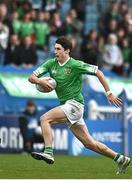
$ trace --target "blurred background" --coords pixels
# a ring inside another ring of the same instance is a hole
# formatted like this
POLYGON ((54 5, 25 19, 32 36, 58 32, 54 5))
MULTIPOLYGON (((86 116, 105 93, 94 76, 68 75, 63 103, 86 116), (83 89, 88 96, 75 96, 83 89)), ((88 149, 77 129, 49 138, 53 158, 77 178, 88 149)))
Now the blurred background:
MULTIPOLYGON (((55 91, 47 94, 40 93, 36 90, 35 86, 30 84, 27 80, 29 76, 37 67, 48 59, 54 57, 54 43, 59 36, 64 35, 70 38, 73 44, 72 56, 77 59, 80 59, 87 63, 97 65, 104 73, 108 81, 113 92, 118 95, 123 99, 123 103, 122 107, 115 107, 109 104, 103 89, 96 77, 88 76, 83 76, 83 87, 82 91, 85 99, 85 107, 84 118, 87 125, 92 136, 96 139, 103 142, 114 150, 127 155, 132 155, 132 64, 132 0, 40 0, 1 0, 0 3, 0 153, 29 153, 34 150, 41 150, 44 148, 39 121, 39 116, 59 104, 55 91)), ((55 153, 71 155, 98 155, 88 150, 84 149, 83 145, 70 133, 66 125, 53 126, 54 144, 55 153)))

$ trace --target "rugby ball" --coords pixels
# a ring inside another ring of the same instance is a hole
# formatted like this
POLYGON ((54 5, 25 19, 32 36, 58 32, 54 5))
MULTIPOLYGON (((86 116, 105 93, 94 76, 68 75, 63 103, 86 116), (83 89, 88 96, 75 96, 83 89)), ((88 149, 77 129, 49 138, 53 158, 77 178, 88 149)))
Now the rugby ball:
POLYGON ((44 77, 40 79, 47 80, 48 80, 48 83, 52 85, 53 89, 50 89, 50 90, 46 88, 41 85, 36 84, 36 89, 39 91, 44 93, 53 91, 56 87, 56 83, 57 84, 55 80, 56 79, 54 79, 50 77, 44 77), (49 78, 50 78, 50 79, 49 80, 49 78))

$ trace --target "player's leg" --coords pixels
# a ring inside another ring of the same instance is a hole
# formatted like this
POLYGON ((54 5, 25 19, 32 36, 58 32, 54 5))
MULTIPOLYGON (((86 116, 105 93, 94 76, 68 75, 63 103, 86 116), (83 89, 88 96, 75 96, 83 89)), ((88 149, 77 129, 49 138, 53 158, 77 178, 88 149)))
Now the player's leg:
POLYGON ((54 124, 67 122, 67 119, 65 114, 60 107, 55 107, 57 108, 54 108, 49 111, 40 117, 41 127, 44 140, 45 146, 51 146, 52 144, 52 134, 51 125, 54 124))
POLYGON ((54 162, 53 154, 52 141, 52 132, 51 125, 54 124, 67 122, 67 118, 65 114, 61 108, 59 107, 55 107, 57 108, 54 108, 49 111, 40 117, 41 126, 43 139, 44 139, 45 148, 44 153, 42 153, 32 152, 32 157, 38 160, 43 160, 50 164, 53 164, 54 162))
POLYGON ((126 157, 122 155, 120 155, 102 143, 95 140, 89 133, 85 125, 78 124, 74 124, 76 125, 71 126, 71 129, 74 135, 82 142, 85 147, 98 153, 113 159, 114 160, 118 163, 118 169, 117 173, 119 174, 120 173, 125 172, 125 170, 130 163, 130 158, 126 157))
POLYGON ((82 142, 85 147, 94 151, 101 154, 111 158, 114 159, 114 157, 115 157, 117 153, 112 150, 102 143, 99 142, 94 139, 89 133, 85 125, 77 124, 72 126, 71 125, 71 129, 74 135, 82 142))

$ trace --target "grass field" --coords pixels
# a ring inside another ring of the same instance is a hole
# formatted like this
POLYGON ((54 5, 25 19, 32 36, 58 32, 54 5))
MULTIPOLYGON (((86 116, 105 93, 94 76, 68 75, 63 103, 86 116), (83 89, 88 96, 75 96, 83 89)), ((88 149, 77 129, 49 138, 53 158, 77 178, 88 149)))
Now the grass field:
POLYGON ((0 157, 0 178, 3 179, 34 179, 87 179, 94 179, 98 178, 103 179, 128 179, 132 178, 132 163, 128 169, 127 173, 122 175, 117 175, 115 174, 116 168, 116 164, 111 160, 107 158, 101 157, 91 157, 85 156, 81 157, 65 156, 55 156, 55 163, 52 165, 48 165, 44 162, 35 160, 30 157, 30 155, 18 155, 20 154, 9 155, 1 154, 0 157))

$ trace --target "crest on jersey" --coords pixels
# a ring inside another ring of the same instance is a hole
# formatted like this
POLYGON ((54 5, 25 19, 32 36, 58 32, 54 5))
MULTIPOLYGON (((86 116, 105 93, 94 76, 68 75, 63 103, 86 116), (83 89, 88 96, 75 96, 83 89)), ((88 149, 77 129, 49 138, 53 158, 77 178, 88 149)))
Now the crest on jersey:
POLYGON ((65 68, 65 72, 68 76, 71 72, 71 69, 69 68, 65 68))
POLYGON ((52 74, 56 74, 56 70, 54 68, 52 71, 52 74))

